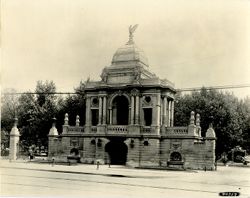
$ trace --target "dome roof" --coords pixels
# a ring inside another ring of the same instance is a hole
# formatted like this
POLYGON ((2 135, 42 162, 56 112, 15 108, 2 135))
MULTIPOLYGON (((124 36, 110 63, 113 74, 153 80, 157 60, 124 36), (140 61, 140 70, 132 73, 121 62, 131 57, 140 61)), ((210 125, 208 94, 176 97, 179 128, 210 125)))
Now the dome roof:
POLYGON ((148 67, 148 62, 147 58, 144 53, 143 50, 139 49, 134 42, 128 42, 127 44, 117 49, 117 50, 113 56, 112 63, 113 64, 124 62, 134 61, 144 63, 142 64, 148 67))

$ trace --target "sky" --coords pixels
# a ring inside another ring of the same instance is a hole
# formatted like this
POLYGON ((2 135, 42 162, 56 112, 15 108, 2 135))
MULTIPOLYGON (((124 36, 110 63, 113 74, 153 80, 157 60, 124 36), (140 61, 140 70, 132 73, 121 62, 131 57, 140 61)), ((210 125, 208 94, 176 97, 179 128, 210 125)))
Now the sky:
MULTIPOLYGON (((177 89, 192 87, 250 84, 250 1, 244 0, 133 0, 55 0, 2 0, 1 5, 1 86, 3 90, 7 88, 13 88, 20 92, 34 90, 38 80, 54 80, 58 91, 70 92, 79 85, 80 80, 85 81, 89 76, 91 80, 99 80, 103 68, 111 64, 112 57, 116 50, 128 41, 128 25, 139 24, 134 36, 135 44, 145 52, 149 61, 149 69, 161 78, 165 78, 175 83, 177 89)), ((250 88, 229 90, 241 98, 250 95, 250 88)))

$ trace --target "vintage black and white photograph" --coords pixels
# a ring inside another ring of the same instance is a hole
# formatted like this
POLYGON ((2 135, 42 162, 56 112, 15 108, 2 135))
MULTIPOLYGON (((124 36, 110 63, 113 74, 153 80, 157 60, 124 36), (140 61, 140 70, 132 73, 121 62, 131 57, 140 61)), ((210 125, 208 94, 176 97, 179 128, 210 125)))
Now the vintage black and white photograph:
POLYGON ((47 0, 1 0, 1 116, 0 197, 56 197, 113 198, 151 198, 236 197, 250 198, 250 0, 47 0))

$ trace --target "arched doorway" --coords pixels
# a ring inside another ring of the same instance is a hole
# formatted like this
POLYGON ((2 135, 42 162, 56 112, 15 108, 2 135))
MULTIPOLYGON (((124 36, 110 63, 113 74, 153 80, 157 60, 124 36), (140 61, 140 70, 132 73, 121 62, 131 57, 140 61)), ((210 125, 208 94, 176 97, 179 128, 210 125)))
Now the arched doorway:
POLYGON ((112 110, 113 116, 112 120, 113 120, 112 124, 117 125, 128 125, 129 115, 129 104, 128 99, 124 96, 118 96, 114 98, 112 106, 112 110))
POLYGON ((128 147, 127 146, 124 142, 124 139, 122 138, 112 138, 105 146, 105 152, 107 152, 109 156, 110 164, 117 165, 125 165, 127 160, 128 147))

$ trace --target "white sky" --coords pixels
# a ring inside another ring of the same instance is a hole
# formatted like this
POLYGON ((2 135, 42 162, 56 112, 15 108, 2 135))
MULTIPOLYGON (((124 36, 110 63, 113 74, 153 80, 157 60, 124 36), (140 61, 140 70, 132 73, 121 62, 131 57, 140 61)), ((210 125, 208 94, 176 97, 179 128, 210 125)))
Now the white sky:
MULTIPOLYGON (((250 84, 250 1, 243 0, 123 0, 37 0, 1 0, 1 34, 2 54, 1 80, 2 88, 14 88, 19 91, 35 90, 37 80, 53 80, 56 84, 58 91, 73 91, 73 88, 79 85, 80 80, 85 80, 89 77, 93 80, 98 80, 102 70, 106 66, 110 65, 113 55, 118 48, 126 43, 128 39, 128 25, 133 24, 139 24, 134 39, 137 45, 146 52, 149 61, 150 69, 160 77, 169 79, 175 83, 176 88, 227 85, 250 84)), ((250 88, 233 90, 240 98, 250 95, 250 88)))

